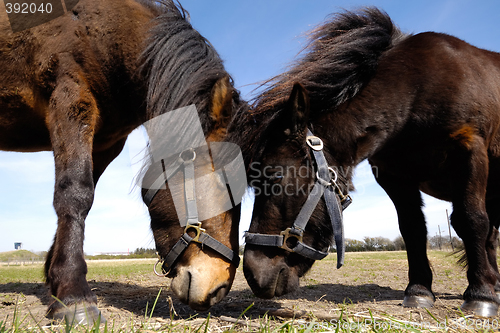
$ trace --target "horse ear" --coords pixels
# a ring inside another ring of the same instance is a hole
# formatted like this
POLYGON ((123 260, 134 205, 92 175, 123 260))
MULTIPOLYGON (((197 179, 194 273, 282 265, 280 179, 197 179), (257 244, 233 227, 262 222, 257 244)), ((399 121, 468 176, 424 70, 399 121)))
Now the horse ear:
POLYGON ((290 132, 296 134, 300 133, 304 133, 308 123, 309 119, 309 111, 310 107, 308 94, 305 88, 299 83, 295 83, 292 90, 291 94, 289 98, 287 108, 289 113, 288 116, 290 117, 289 126, 290 132))
POLYGON ((216 127, 221 128, 226 128, 231 118, 232 112, 232 96, 233 88, 231 85, 229 76, 225 76, 217 81, 212 89, 212 111, 211 115, 212 119, 216 122, 216 127))

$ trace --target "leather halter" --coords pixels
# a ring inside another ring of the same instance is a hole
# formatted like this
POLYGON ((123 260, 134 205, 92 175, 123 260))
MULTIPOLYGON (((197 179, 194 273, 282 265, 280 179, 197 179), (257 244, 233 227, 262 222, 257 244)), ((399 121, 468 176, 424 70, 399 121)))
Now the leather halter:
POLYGON ((337 183, 338 176, 334 169, 328 166, 326 159, 323 152, 323 143, 321 139, 313 135, 311 131, 307 129, 306 143, 310 147, 317 165, 316 180, 314 186, 294 222, 292 227, 280 232, 280 235, 273 235, 254 233, 245 233, 245 240, 247 244, 278 247, 290 252, 296 253, 310 259, 316 260, 320 260, 327 256, 329 252, 323 252, 313 248, 303 243, 303 234, 307 224, 321 197, 324 196, 325 201, 332 226, 337 250, 337 269, 343 265, 345 249, 343 226, 342 211, 348 207, 352 201, 351 197, 347 194, 344 195, 337 183), (286 242, 292 238, 291 242, 286 242))
MULTIPOLYGON (((158 177, 144 196, 144 203, 149 206, 162 185, 164 184, 182 168, 184 169, 184 185, 186 202, 187 222, 185 225, 184 233, 164 258, 160 258, 154 266, 154 271, 157 276, 167 276, 172 268, 191 242, 195 242, 208 247, 215 251, 237 267, 240 261, 239 254, 226 246, 205 232, 206 230, 201 227, 202 223, 199 220, 196 199, 195 183, 194 162, 196 158, 196 153, 193 148, 180 153, 178 159, 172 162, 166 169, 162 161, 163 173, 158 177), (157 272, 156 268, 158 264, 162 264, 162 273, 157 272), (194 232, 195 236, 191 237, 188 232, 194 232)), ((180 226, 184 226, 182 222, 180 226)))

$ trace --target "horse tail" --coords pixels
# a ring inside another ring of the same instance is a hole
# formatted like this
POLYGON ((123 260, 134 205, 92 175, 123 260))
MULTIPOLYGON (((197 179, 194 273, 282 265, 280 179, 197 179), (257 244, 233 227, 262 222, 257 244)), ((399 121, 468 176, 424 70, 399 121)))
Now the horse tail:
POLYGON ((309 33, 309 41, 304 48, 298 61, 286 72, 275 77, 263 84, 270 87, 253 103, 261 110, 272 109, 284 102, 295 82, 299 82, 306 88, 309 93, 312 108, 318 113, 338 106, 349 99, 353 98, 374 75, 380 58, 383 54, 407 36, 400 31, 385 12, 373 7, 368 7, 358 11, 346 11, 330 16, 328 21, 309 33))
POLYGON ((464 247, 458 247, 460 248, 456 248, 450 255, 456 257, 458 257, 457 262, 458 265, 465 269, 467 269, 469 265, 468 262, 468 258, 464 247))

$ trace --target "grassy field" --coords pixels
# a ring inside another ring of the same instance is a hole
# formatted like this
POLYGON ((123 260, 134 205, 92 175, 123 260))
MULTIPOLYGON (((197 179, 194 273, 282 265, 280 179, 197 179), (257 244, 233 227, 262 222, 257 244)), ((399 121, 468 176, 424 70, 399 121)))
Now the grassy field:
POLYGON ((10 267, 0 267, 0 332, 229 332, 233 331, 280 332, 429 332, 498 331, 500 316, 484 321, 456 310, 462 302, 461 295, 467 285, 464 269, 454 263, 458 259, 447 252, 430 251, 429 255, 434 275, 433 289, 437 297, 436 306, 429 310, 402 308, 400 304, 407 281, 406 252, 367 252, 347 253, 345 267, 336 271, 335 255, 330 256, 315 265, 311 271, 302 279, 300 288, 297 292, 269 300, 262 300, 255 298, 244 280, 240 266, 232 290, 226 298, 207 313, 198 313, 179 303, 168 289, 168 281, 152 275, 153 260, 112 260, 90 261, 87 279, 98 296, 100 308, 108 320, 107 326, 103 325, 99 328, 78 327, 74 328, 63 325, 49 325, 43 314, 47 301, 43 284, 42 265, 10 267))

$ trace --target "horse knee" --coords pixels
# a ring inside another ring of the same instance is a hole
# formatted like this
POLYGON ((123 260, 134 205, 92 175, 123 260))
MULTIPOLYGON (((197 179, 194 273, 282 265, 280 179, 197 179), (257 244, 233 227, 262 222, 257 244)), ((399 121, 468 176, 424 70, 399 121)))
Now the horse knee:
POLYGON ((54 207, 59 216, 70 216, 77 219, 86 217, 93 203, 94 197, 94 187, 92 171, 92 167, 84 167, 82 168, 74 168, 64 171, 63 174, 56 178, 56 183, 54 195, 54 207))

